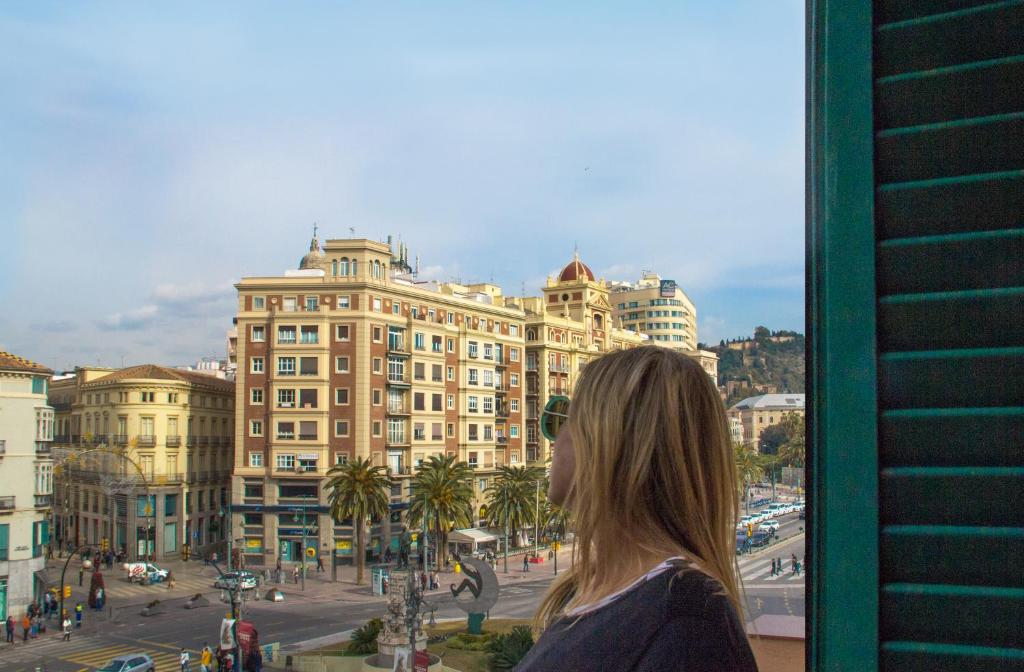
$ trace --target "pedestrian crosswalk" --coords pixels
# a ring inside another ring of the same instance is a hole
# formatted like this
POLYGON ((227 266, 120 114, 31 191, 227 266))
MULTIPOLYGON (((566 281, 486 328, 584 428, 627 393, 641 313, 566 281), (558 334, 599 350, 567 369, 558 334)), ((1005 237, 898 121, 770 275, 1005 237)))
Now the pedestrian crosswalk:
MULTIPOLYGON (((83 636, 76 632, 70 641, 63 641, 60 635, 48 636, 45 640, 33 642, 29 645, 3 649, 3 659, 11 664, 53 659, 57 659, 93 669, 103 666, 115 657, 134 654, 147 654, 154 660, 154 670, 178 670, 180 650, 170 645, 154 645, 138 643, 125 643, 104 641, 95 636, 83 636)), ((193 659, 197 661, 198 651, 190 650, 193 659)))
MULTIPOLYGON (((161 596, 169 591, 166 583, 160 583, 148 585, 142 585, 138 583, 130 583, 123 581, 110 581, 107 585, 107 592, 108 598, 122 600, 137 597, 149 597, 163 599, 161 596)), ((187 575, 175 579, 174 594, 186 594, 205 593, 213 590, 214 578, 198 575, 187 575)))
POLYGON ((794 573, 790 558, 786 557, 781 558, 782 571, 772 576, 772 562, 778 558, 767 555, 741 559, 739 563, 741 575, 744 584, 747 588, 754 587, 792 587, 803 586, 805 578, 802 566, 800 573, 794 573))

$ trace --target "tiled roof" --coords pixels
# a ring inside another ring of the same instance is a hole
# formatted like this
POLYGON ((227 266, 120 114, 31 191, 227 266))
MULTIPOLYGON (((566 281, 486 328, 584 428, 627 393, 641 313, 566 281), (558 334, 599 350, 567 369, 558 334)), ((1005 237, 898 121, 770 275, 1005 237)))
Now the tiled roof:
POLYGON ((805 394, 801 393, 797 394, 767 394, 746 398, 732 406, 730 410, 768 410, 787 409, 800 410, 805 408, 805 394))
POLYGON ((0 370, 8 370, 32 372, 46 374, 52 374, 53 370, 35 362, 8 352, 0 350, 0 370))
POLYGON ((176 369, 153 364, 143 364, 122 369, 115 371, 108 375, 93 380, 85 385, 104 384, 125 380, 165 380, 211 387, 220 391, 229 392, 234 390, 234 382, 218 378, 214 376, 196 372, 176 369))

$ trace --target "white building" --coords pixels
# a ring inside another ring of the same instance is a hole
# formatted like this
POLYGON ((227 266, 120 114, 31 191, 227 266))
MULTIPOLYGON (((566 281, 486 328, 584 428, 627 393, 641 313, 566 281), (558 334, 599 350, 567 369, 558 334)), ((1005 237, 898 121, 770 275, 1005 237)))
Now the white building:
POLYGON ((40 601, 42 594, 47 588, 45 576, 45 558, 49 541, 49 519, 52 502, 53 464, 50 445, 53 439, 54 409, 47 404, 47 386, 52 370, 33 362, 0 350, 0 617, 21 616, 31 601, 40 601))

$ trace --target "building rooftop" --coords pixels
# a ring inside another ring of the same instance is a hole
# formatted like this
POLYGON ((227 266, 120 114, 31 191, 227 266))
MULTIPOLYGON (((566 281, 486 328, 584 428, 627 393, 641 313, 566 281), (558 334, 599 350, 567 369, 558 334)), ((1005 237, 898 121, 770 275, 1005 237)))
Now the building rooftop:
POLYGON ((29 372, 45 374, 52 374, 53 370, 31 360, 0 350, 0 370, 29 372))
POLYGON ((194 371, 180 370, 153 364, 143 364, 118 370, 104 376, 88 381, 87 385, 111 383, 126 380, 166 380, 212 387, 220 391, 229 392, 234 389, 234 382, 218 378, 213 375, 194 371))
POLYGON ((585 278, 590 281, 595 281, 594 274, 588 266, 581 262, 577 253, 571 262, 563 268, 559 276, 559 281, 563 282, 576 281, 585 278))
POLYGON ((801 393, 797 394, 765 394, 746 398, 732 406, 729 410, 768 410, 791 409, 796 410, 805 408, 805 394, 801 393))

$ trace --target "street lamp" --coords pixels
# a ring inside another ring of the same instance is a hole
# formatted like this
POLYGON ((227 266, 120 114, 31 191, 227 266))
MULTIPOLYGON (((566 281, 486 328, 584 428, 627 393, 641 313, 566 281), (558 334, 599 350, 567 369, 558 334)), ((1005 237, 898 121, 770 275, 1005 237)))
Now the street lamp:
MULTIPOLYGON (((79 554, 89 546, 83 544, 70 553, 64 564, 61 575, 60 586, 60 607, 59 612, 61 621, 63 621, 64 613, 65 576, 68 565, 75 554, 79 554)), ((82 570, 88 570, 92 568, 92 562, 87 559, 83 559, 82 566, 82 570)))
POLYGON ((242 611, 245 595, 241 588, 242 577, 240 574, 233 579, 227 578, 225 574, 215 562, 207 558, 207 562, 217 571, 223 585, 228 587, 221 589, 221 601, 231 605, 231 614, 233 621, 233 644, 232 654, 234 661, 233 670, 241 670, 240 644, 238 638, 238 624, 241 619, 242 611))

